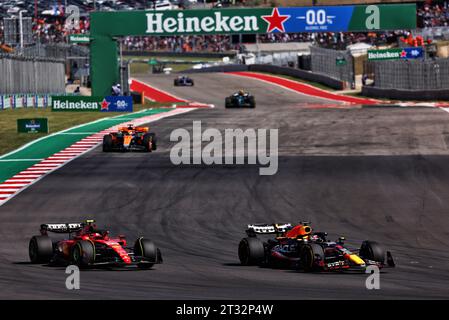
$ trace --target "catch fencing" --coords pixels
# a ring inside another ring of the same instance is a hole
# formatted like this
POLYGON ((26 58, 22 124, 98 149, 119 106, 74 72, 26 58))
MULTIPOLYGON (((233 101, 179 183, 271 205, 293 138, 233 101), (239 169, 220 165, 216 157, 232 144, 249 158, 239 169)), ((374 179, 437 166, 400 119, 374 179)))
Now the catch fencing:
POLYGON ((377 88, 388 89, 423 90, 449 89, 449 59, 436 58, 438 59, 414 60, 400 60, 378 61, 372 62, 368 64, 370 69, 368 73, 371 73, 374 81, 373 86, 377 88))
POLYGON ((279 53, 275 53, 259 56, 255 58, 255 63, 258 64, 268 64, 278 66, 287 66, 296 64, 298 60, 298 53, 296 52, 281 52, 279 53))
POLYGON ((329 49, 313 46, 311 46, 311 66, 312 72, 325 75, 346 82, 350 85, 353 86, 355 82, 354 67, 354 59, 349 51, 344 51, 329 49))
POLYGON ((65 93, 65 65, 63 60, 33 57, 33 58, 9 55, 0 55, 0 94, 26 94, 31 93, 35 94, 56 93, 65 93))
POLYGON ((56 59, 67 59, 71 57, 89 57, 89 48, 85 46, 73 45, 61 43, 57 44, 43 44, 37 43, 36 45, 23 48, 23 56, 34 57, 44 57, 56 59))

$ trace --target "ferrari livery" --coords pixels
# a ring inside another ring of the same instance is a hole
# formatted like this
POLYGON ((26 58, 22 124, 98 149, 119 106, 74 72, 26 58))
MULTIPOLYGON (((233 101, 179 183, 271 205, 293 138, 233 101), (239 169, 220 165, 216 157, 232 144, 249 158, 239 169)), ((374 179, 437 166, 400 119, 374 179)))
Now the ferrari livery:
POLYGON ((87 220, 82 223, 72 223, 42 224, 40 228, 40 235, 33 236, 30 240, 29 245, 29 256, 32 263, 37 263, 63 265, 73 264, 81 267, 98 266, 120 266, 124 267, 133 265, 143 269, 149 269, 155 264, 162 263, 162 257, 160 251, 151 240, 141 237, 137 239, 132 247, 129 247, 125 236, 121 235, 114 237, 109 236, 109 231, 98 229, 94 220, 87 220))

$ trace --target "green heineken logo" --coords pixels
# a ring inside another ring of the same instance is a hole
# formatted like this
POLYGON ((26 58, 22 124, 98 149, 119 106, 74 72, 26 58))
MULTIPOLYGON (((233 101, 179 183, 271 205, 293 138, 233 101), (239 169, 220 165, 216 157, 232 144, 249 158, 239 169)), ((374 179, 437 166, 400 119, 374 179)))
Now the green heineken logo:
POLYGON ((411 59, 420 59, 424 57, 424 51, 422 47, 408 47, 404 48, 392 48, 388 49, 370 50, 368 52, 368 60, 388 60, 411 59))
POLYGON ((146 34, 181 33, 222 33, 255 32, 255 33, 276 31, 285 32, 284 24, 290 17, 290 15, 284 15, 280 14, 278 8, 272 8, 270 14, 266 15, 260 14, 267 11, 266 9, 246 10, 241 10, 237 15, 235 10, 231 11, 224 10, 220 11, 215 10, 211 11, 199 11, 194 14, 187 15, 183 12, 150 12, 146 13, 147 27, 146 34))
POLYGON ((73 34, 69 35, 69 42, 72 43, 89 43, 90 41, 90 36, 85 34, 73 34))
POLYGON ((83 96, 54 96, 52 99, 52 111, 99 111, 105 108, 104 106, 104 102, 102 97, 88 96, 87 97, 83 96))
POLYGON ((176 17, 166 16, 166 13, 158 12, 151 12, 146 14, 147 20, 147 28, 146 33, 150 34, 155 33, 198 33, 203 32, 207 33, 216 32, 241 32, 239 31, 249 32, 253 31, 255 32, 259 30, 258 21, 258 17, 254 15, 233 16, 225 15, 225 12, 217 11, 210 15, 185 17, 183 12, 178 12, 176 17))
POLYGON ((369 51, 368 54, 368 59, 371 60, 375 60, 394 59, 398 59, 402 57, 400 56, 404 56, 405 51, 401 50, 386 50, 384 51, 378 50, 376 51, 369 51))
POLYGON ((61 109, 68 110, 72 109, 79 110, 98 110, 99 106, 100 105, 96 102, 89 102, 83 101, 73 102, 66 100, 67 101, 55 100, 53 104, 53 109, 56 110, 61 109))

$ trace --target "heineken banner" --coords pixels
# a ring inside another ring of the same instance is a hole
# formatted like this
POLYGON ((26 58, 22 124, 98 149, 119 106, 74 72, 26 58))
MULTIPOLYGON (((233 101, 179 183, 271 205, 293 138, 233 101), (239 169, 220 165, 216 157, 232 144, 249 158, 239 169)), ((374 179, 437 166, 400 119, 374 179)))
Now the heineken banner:
POLYGON ((90 38, 88 34, 72 34, 68 36, 70 44, 71 43, 87 43, 87 45, 90 41, 90 38))
POLYGON ((48 119, 46 118, 35 118, 31 119, 18 119, 17 122, 17 128, 19 133, 48 133, 48 119))
POLYGON ((368 60, 374 61, 375 60, 388 60, 411 59, 419 59, 424 58, 424 51, 422 47, 410 47, 408 48, 397 48, 377 50, 368 50, 368 60))
POLYGON ((91 60, 90 67, 90 73, 92 81, 92 95, 103 96, 108 94, 111 86, 119 81, 119 74, 116 38, 124 36, 160 36, 205 34, 250 34, 273 33, 369 31, 416 29, 416 4, 405 4, 335 6, 260 8, 201 9, 197 10, 174 10, 160 11, 156 10, 140 11, 118 11, 114 12, 98 11, 90 13, 91 60))
POLYGON ((258 8, 220 9, 186 10, 148 11, 116 12, 91 12, 92 21, 91 30, 94 39, 96 34, 127 35, 154 35, 209 34, 261 33, 282 32, 290 33, 301 32, 319 32, 360 31, 394 29, 416 29, 416 4, 390 4, 388 5, 330 6, 304 7, 258 8))
POLYGON ((128 96, 110 96, 106 97, 90 96, 52 96, 52 111, 73 111, 102 112, 132 112, 133 110, 132 97, 128 96))

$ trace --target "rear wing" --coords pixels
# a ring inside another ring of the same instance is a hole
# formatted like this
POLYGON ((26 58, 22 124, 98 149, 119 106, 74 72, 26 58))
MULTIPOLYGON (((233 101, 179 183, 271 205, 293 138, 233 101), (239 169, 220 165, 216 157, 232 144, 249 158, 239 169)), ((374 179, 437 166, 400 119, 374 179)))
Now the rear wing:
POLYGON ((145 132, 145 133, 149 131, 149 128, 148 127, 144 127, 138 126, 139 127, 135 127, 135 130, 138 132, 145 132))
POLYGON ((125 127, 120 127, 119 126, 118 131, 126 131, 128 132, 130 130, 129 127, 132 127, 132 131, 133 130, 137 132, 140 132, 145 133, 149 131, 149 127, 137 126, 136 127, 132 124, 129 125, 125 127))
POLYGON ((67 233, 76 232, 82 230, 82 229, 84 225, 83 223, 61 223, 59 224, 41 224, 41 232, 46 232, 63 233, 67 233))
POLYGON ((288 223, 285 223, 281 224, 252 224, 248 225, 246 232, 249 236, 259 234, 276 234, 283 233, 291 229, 292 228, 292 224, 288 223))

